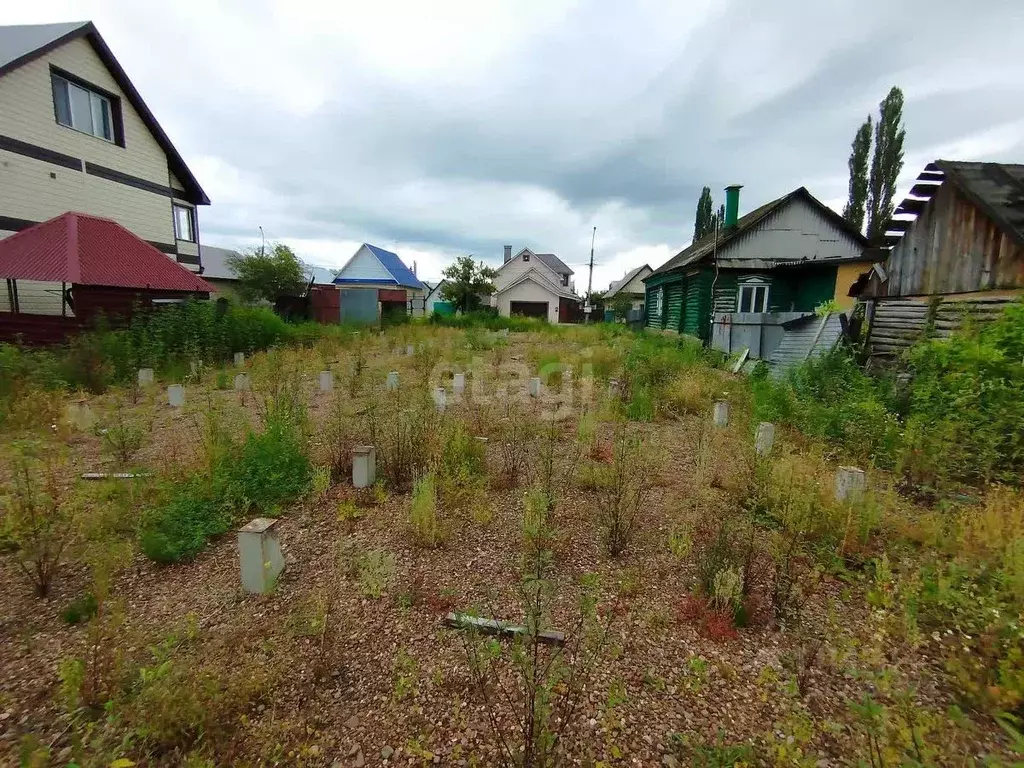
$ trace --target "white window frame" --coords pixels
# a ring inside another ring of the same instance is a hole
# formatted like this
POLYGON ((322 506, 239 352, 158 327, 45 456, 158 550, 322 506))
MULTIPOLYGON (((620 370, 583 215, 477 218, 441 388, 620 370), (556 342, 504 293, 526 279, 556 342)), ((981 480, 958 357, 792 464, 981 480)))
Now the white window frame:
POLYGON ((52 89, 55 102, 55 118, 58 124, 71 129, 111 143, 116 143, 115 114, 111 98, 72 81, 53 72, 52 77, 52 89), (72 104, 72 88, 87 95, 89 100, 89 106, 88 125, 83 121, 76 120, 72 104), (55 86, 59 82, 63 88, 63 94, 67 98, 65 106, 67 122, 61 121, 61 111, 57 107, 58 90, 55 86), (102 118, 99 128, 96 124, 97 110, 99 110, 101 118, 104 108, 106 113, 106 126, 110 135, 102 133, 102 118))
POLYGON ((664 286, 657 288, 654 294, 654 314, 658 315, 662 314, 664 295, 664 286))
POLYGON ((191 242, 196 242, 195 231, 195 212, 193 208, 176 203, 172 205, 175 236, 177 240, 191 242), (187 214, 188 227, 188 231, 184 236, 180 229, 179 212, 183 211, 187 214))
POLYGON ((739 284, 737 295, 737 312, 744 312, 743 308, 743 300, 744 292, 748 291, 752 294, 750 298, 750 309, 746 312, 753 313, 767 313, 769 310, 770 284, 764 281, 753 281, 739 284), (760 310, 756 303, 758 289, 764 289, 763 297, 760 310))

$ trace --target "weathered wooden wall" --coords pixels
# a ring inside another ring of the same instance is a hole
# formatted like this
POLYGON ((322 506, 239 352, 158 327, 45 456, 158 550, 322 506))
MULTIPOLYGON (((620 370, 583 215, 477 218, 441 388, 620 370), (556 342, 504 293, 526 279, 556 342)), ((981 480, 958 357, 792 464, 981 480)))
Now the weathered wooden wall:
POLYGON ((886 267, 889 276, 888 293, 890 297, 919 296, 929 294, 950 294, 999 289, 1024 288, 1024 248, 1007 235, 951 183, 946 182, 939 190, 893 250, 886 267))
POLYGON ((981 323, 989 322, 998 317, 1007 304, 1020 298, 1024 293, 999 292, 972 296, 889 298, 869 299, 866 304, 868 350, 872 359, 880 362, 897 357, 911 346, 927 337, 944 338, 949 336, 969 318, 974 322, 981 323))

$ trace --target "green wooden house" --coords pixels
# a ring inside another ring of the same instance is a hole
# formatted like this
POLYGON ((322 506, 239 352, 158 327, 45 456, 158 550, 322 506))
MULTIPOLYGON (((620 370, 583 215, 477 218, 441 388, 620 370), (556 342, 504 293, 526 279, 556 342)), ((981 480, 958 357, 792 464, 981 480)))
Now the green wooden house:
POLYGON ((727 187, 724 226, 695 242, 646 277, 646 325, 649 329, 674 331, 698 337, 708 344, 714 341, 716 323, 731 327, 732 323, 781 325, 811 312, 822 303, 834 299, 842 309, 851 308, 855 300, 849 296, 849 288, 872 263, 862 255, 868 241, 859 232, 802 187, 738 218, 740 186, 727 187))

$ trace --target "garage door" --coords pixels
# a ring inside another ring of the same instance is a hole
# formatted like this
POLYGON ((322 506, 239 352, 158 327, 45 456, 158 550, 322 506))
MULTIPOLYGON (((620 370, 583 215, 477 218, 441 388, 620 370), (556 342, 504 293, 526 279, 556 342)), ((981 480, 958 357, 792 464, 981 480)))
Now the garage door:
POLYGON ((510 304, 510 314, 515 315, 520 315, 529 317, 544 318, 548 318, 548 302, 538 302, 512 301, 510 304))

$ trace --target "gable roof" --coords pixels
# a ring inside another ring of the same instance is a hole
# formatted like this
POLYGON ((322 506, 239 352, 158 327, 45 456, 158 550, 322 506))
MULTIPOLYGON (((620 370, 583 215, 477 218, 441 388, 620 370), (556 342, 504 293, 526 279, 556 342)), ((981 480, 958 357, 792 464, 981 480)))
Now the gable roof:
POLYGON ((105 42, 92 22, 83 22, 37 25, 0 26, 0 77, 76 39, 83 37, 87 39, 167 156, 169 168, 190 194, 194 203, 202 205, 210 205, 210 200, 193 175, 105 42))
POLYGON ((119 224, 111 220, 74 212, 67 212, 59 216, 28 228, 0 241, 0 278, 61 282, 86 285, 207 293, 213 290, 209 284, 119 224))
POLYGON ((554 254, 550 253, 536 253, 527 247, 522 249, 517 253, 508 261, 503 262, 497 269, 499 271, 505 266, 518 258, 525 253, 528 253, 536 258, 547 267, 557 274, 562 275, 572 275, 575 273, 554 254))
MULTIPOLYGON (((796 199, 803 199, 842 231, 863 246, 867 246, 868 241, 859 231, 837 213, 814 197, 804 186, 756 208, 738 219, 735 226, 718 232, 717 248, 721 250, 745 234, 751 231, 769 216, 796 199)), ((711 232, 693 243, 653 272, 650 277, 694 264, 711 255, 715 249, 715 232, 711 232)))
POLYGON ((614 295, 636 277, 641 271, 651 269, 647 263, 628 272, 622 279, 610 282, 609 290, 604 294, 604 298, 608 298, 614 295))
POLYGON ((567 274, 571 275, 575 273, 553 253, 536 253, 537 258, 539 259, 554 271, 559 274, 567 274))
POLYGON ((424 286, 395 253, 367 243, 363 243, 354 255, 338 273, 333 282, 337 284, 377 282, 393 283, 399 286, 422 290, 424 286), (343 277, 345 270, 363 248, 374 256, 386 272, 390 275, 390 279, 380 280, 370 280, 358 278, 349 278, 343 277))
POLYGON ((533 282, 546 289, 556 296, 577 299, 579 298, 565 287, 556 285, 551 281, 539 270, 532 266, 531 268, 523 272, 507 285, 496 291, 496 295, 506 292, 516 286, 528 280, 533 282))

